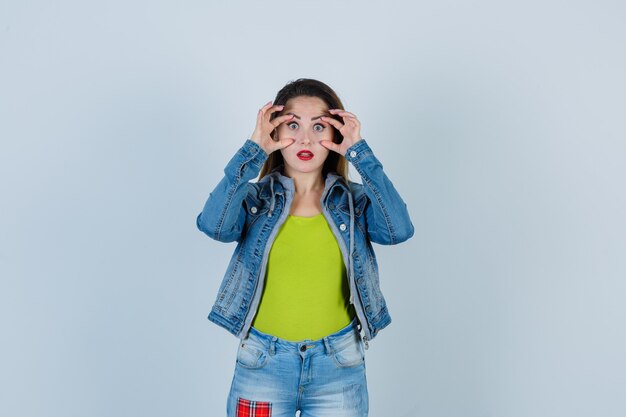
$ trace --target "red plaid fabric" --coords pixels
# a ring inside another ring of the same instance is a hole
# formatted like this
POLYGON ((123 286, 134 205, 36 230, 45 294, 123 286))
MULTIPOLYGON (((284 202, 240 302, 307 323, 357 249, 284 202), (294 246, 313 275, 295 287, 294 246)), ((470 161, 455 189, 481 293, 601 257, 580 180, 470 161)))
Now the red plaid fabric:
POLYGON ((251 401, 243 398, 239 398, 237 406, 237 417, 271 417, 272 404, 269 402, 251 401))

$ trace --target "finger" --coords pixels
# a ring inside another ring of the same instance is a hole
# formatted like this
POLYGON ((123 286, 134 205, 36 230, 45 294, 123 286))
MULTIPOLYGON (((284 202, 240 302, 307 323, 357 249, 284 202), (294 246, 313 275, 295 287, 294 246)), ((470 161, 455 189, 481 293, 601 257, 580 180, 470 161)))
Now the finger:
POLYGON ((257 127, 262 125, 263 114, 263 110, 261 107, 257 113, 256 121, 256 125, 257 127))
POLYGON ((323 140, 319 142, 321 145, 330 150, 341 154, 340 149, 340 145, 328 140, 323 140))
POLYGON ((271 123, 272 114, 278 111, 281 111, 284 106, 282 105, 276 105, 274 106, 269 107, 271 108, 266 109, 264 113, 263 114, 263 118, 266 122, 270 121, 271 123))
POLYGON ((275 128, 279 126, 282 123, 294 117, 292 114, 287 115, 279 116, 272 120, 271 123, 275 128))
POLYGON ((340 116, 344 118, 348 117, 356 119, 358 117, 352 113, 345 111, 337 111, 332 113, 340 116))
POLYGON ((348 117, 347 119, 346 117, 345 124, 347 125, 351 125, 349 126, 357 127, 361 125, 357 119, 348 117))
POLYGON ((260 109, 260 113, 265 114, 269 111, 270 114, 276 111, 276 109, 272 110, 270 109, 274 108, 278 108, 283 106, 281 105, 272 105, 272 103, 271 101, 267 103, 260 109))
POLYGON ((277 142, 277 150, 282 149, 294 143, 296 139, 292 138, 281 138, 279 142, 277 142))
POLYGON ((348 111, 343 110, 339 109, 335 109, 327 111, 332 114, 337 114, 341 116, 343 115, 343 116, 347 115, 351 117, 355 117, 357 116, 353 113, 351 113, 348 111))
POLYGON ((260 108, 259 112, 263 113, 271 104, 273 102, 269 101, 260 108))
POLYGON ((345 110, 339 109, 329 109, 328 111, 332 114, 347 114, 353 116, 351 117, 356 117, 354 114, 345 110))
POLYGON ((343 117, 344 121, 344 125, 350 127, 348 128, 356 129, 360 129, 360 124, 359 120, 353 117, 348 116, 344 116, 346 117, 343 117))
POLYGON ((277 111, 279 111, 283 109, 284 107, 284 105, 274 105, 265 111, 267 112, 265 113, 271 114, 277 111))
POLYGON ((322 116, 320 119, 330 124, 339 130, 344 126, 341 122, 337 120, 330 117, 322 116))

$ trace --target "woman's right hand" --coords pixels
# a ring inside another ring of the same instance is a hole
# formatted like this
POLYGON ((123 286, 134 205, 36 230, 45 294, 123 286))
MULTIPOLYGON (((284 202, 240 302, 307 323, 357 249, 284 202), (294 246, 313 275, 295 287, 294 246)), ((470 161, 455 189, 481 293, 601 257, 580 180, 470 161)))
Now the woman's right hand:
POLYGON ((261 147, 268 155, 275 151, 286 147, 292 144, 296 140, 293 138, 282 138, 279 140, 275 141, 271 136, 272 131, 278 127, 282 123, 291 119, 294 115, 285 115, 277 117, 270 121, 271 114, 284 108, 284 105, 271 105, 271 100, 261 108, 257 115, 256 127, 250 139, 261 147))

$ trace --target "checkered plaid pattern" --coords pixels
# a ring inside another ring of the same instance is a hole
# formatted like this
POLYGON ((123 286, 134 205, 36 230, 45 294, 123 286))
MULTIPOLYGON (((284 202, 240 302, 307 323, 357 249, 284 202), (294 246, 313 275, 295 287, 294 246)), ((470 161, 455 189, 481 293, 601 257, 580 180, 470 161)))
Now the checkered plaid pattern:
POLYGON ((237 405, 237 417, 271 417, 272 404, 269 402, 250 401, 239 397, 237 405))

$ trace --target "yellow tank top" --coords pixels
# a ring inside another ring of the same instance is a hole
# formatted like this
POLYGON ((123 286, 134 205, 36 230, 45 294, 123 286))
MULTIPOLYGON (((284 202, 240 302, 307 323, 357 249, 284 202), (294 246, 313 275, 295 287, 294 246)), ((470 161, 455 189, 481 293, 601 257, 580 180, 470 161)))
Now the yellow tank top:
POLYGON ((265 283, 259 307, 252 325, 260 331, 289 341, 316 340, 338 331, 349 324, 354 314, 353 306, 349 304, 349 290, 345 266, 340 248, 324 216, 322 213, 312 217, 289 216, 277 234, 270 251, 266 271, 265 283))

